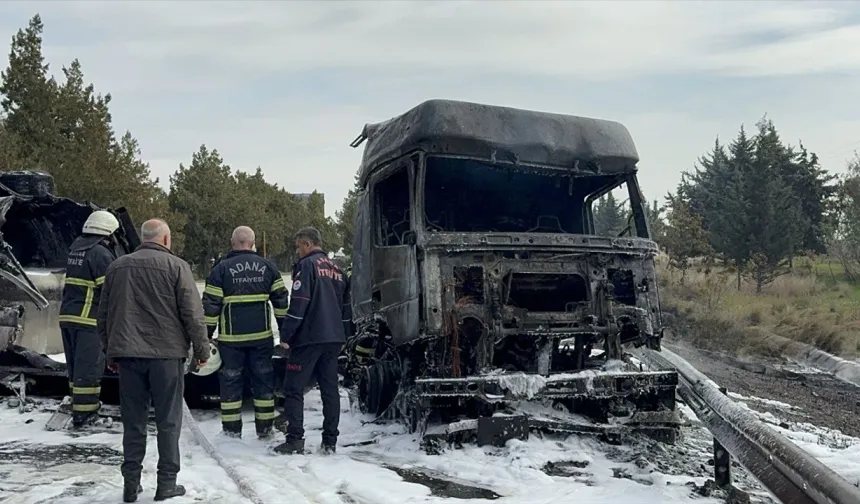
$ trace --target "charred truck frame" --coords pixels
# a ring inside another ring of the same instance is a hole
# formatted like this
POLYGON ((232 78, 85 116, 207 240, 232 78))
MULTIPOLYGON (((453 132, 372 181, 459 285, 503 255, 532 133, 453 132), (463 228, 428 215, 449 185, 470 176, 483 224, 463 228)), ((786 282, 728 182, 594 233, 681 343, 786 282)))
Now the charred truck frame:
MULTIPOLYGON (((8 388, 22 395, 28 387, 38 389, 41 393, 63 395, 69 391, 65 364, 51 359, 45 355, 64 353, 58 319, 64 282, 67 257, 71 244, 80 235, 83 224, 93 211, 107 208, 54 196, 54 178, 47 173, 26 171, 0 173, 0 278, 0 348, 0 393, 6 393, 8 388)), ((128 253, 139 245, 139 237, 131 219, 124 207, 112 211, 120 221, 120 229, 112 236, 112 245, 117 256, 128 253)))
MULTIPOLYGON (((0 395, 14 394, 19 396, 32 395, 61 398, 68 394, 67 368, 65 363, 54 360, 48 356, 64 353, 58 319, 65 277, 66 260, 71 245, 80 234, 84 223, 93 211, 103 209, 113 211, 120 223, 120 229, 115 233, 113 247, 117 256, 130 253, 140 245, 140 239, 131 217, 124 208, 112 209, 85 202, 55 196, 54 181, 50 174, 27 171, 0 173, 0 395)), ((219 403, 218 375, 197 376, 186 372, 185 398, 192 407, 207 408, 219 403)), ((105 368, 100 399, 106 404, 115 405, 119 403, 117 374, 105 368)), ((284 366, 275 366, 277 384, 283 380, 284 366)), ((118 408, 102 408, 100 414, 110 416, 118 414, 118 408)), ((283 360, 283 352, 276 346, 276 361, 283 360)))
POLYGON ((622 351, 625 346, 660 348, 662 323, 654 263, 657 247, 650 237, 637 177, 638 152, 627 129, 618 122, 445 100, 430 100, 386 122, 366 125, 352 147, 366 143, 360 170, 351 282, 355 334, 347 341, 345 377, 361 410, 388 419, 403 418, 412 431, 421 431, 427 440, 449 437, 462 428, 481 444, 504 442, 507 438, 528 436, 529 428, 616 434, 642 429, 672 443, 679 424, 674 400, 678 376, 673 371, 645 372, 622 351), (632 212, 620 236, 595 236, 592 202, 626 184, 632 212))
MULTIPOLYGON (((21 171, 0 173, 0 275, 9 282, 0 282, 0 352, 16 345, 41 353, 55 354, 64 352, 58 321, 67 257, 71 243, 80 235, 83 224, 92 212, 103 208, 91 203, 81 203, 54 195, 54 181, 50 174, 38 172, 21 171)), ((137 232, 125 208, 112 210, 120 222, 120 228, 112 237, 112 245, 117 256, 128 253, 140 244, 137 232)))

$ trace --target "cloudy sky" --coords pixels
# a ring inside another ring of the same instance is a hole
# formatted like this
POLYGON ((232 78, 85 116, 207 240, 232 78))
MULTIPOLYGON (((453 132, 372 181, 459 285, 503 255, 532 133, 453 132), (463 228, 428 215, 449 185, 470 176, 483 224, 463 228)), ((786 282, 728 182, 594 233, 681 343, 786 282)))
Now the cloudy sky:
MULTIPOLYGON (((384 120, 430 98, 447 98, 619 120, 629 128, 640 152, 641 184, 647 198, 662 198, 718 136, 729 140, 743 123, 750 128, 766 112, 787 141, 800 141, 821 156, 824 167, 839 172, 855 149, 860 150, 860 4, 850 2, 688 1, 645 2, 515 1, 252 2, 160 1, 128 1, 0 2, 0 35, 6 43, 38 11, 45 25, 44 49, 53 73, 76 57, 99 91, 111 93, 115 128, 132 131, 141 143, 143 155, 162 182, 203 143, 218 150, 233 168, 250 171, 261 165, 268 179, 296 192, 325 191, 328 215, 336 211, 350 186, 362 152, 348 146, 366 123, 384 120)), ((8 45, 0 62, 5 68, 8 45)))

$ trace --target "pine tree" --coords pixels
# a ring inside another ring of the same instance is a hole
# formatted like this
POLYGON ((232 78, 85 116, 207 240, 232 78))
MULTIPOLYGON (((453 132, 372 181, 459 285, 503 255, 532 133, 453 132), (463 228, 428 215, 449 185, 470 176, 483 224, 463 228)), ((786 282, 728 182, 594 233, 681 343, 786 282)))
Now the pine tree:
POLYGON ((55 123, 57 130, 56 140, 53 146, 43 145, 44 158, 50 161, 46 169, 54 176, 59 195, 82 201, 91 201, 101 205, 112 206, 117 199, 122 197, 120 187, 125 181, 114 171, 110 161, 113 138, 108 107, 110 96, 105 97, 95 94, 93 84, 85 84, 83 70, 78 60, 74 60, 69 67, 64 67, 65 82, 59 86, 55 103, 55 123))
POLYGON ((715 192, 708 195, 708 204, 703 220, 706 224, 710 243, 723 260, 734 267, 737 273, 737 288, 741 289, 741 275, 750 257, 749 240, 749 195, 746 189, 748 182, 747 177, 753 169, 754 153, 754 140, 747 136, 745 129, 741 127, 737 137, 730 145, 726 158, 719 154, 715 158, 716 162, 712 170, 713 175, 710 179, 710 186, 715 192))
POLYGON ((820 167, 818 156, 814 153, 810 153, 801 141, 793 163, 789 166, 796 172, 792 186, 795 193, 800 201, 801 209, 806 221, 807 228, 804 233, 799 252, 826 253, 826 230, 829 226, 828 215, 832 211, 837 190, 836 177, 820 167))
POLYGON ((683 173, 678 192, 684 194, 690 206, 690 211, 698 214, 701 218, 705 229, 709 229, 711 220, 715 217, 715 210, 719 204, 718 198, 724 189, 723 185, 731 178, 728 155, 724 147, 717 138, 710 153, 700 157, 695 165, 692 173, 683 173))
POLYGON ((708 235, 702 225, 702 219, 700 215, 692 211, 690 202, 682 192, 674 195, 670 193, 666 197, 666 203, 667 217, 664 235, 661 243, 668 253, 671 267, 681 270, 683 276, 691 264, 689 260, 700 257, 709 257, 713 255, 713 251, 710 246, 708 235))
MULTIPOLYGON (((801 188, 822 187, 817 183, 825 179, 816 170, 817 160, 801 158, 801 163, 791 148, 784 146, 770 120, 757 123, 758 133, 750 139, 743 127, 726 152, 717 141, 710 154, 702 158, 694 173, 685 175, 679 187, 679 193, 685 196, 691 212, 700 216, 711 246, 719 257, 736 270, 739 290, 744 274, 755 283, 758 293, 766 285, 788 270, 792 257, 804 247, 804 239, 811 237, 809 220, 798 194, 801 188)), ((818 204, 811 203, 805 207, 810 213, 817 212, 818 204)), ((812 188, 804 194, 814 194, 816 189, 812 188)))
POLYGON ((755 145, 754 159, 745 178, 744 190, 747 201, 747 239, 750 264, 747 274, 756 286, 756 292, 761 292, 763 286, 789 271, 789 262, 802 243, 803 236, 808 227, 800 202, 792 186, 791 169, 792 153, 783 146, 773 125, 767 122, 759 122, 755 145))
POLYGON ((4 129, 6 135, 10 135, 17 139, 17 156, 25 169, 48 169, 48 163, 43 157, 44 153, 56 143, 55 111, 57 92, 57 85, 53 78, 48 76, 49 66, 45 61, 42 51, 42 39, 43 25, 40 17, 37 13, 31 19, 27 28, 19 30, 13 38, 9 55, 9 65, 0 75, 0 96, 0 105, 4 113, 4 129))
POLYGON ((5 121, 0 116, 0 171, 14 171, 24 168, 25 163, 22 162, 19 145, 19 138, 12 132, 7 129, 5 125, 5 121))
POLYGON ((358 178, 358 174, 356 174, 353 187, 349 191, 343 202, 341 209, 336 212, 335 217, 335 225, 343 246, 344 254, 350 257, 352 256, 354 241, 354 223, 357 207, 357 197, 359 189, 358 178))
POLYGON ((854 157, 847 164, 847 172, 839 184, 834 205, 833 232, 829 252, 833 256, 840 261, 844 268, 846 276, 853 282, 860 281, 860 154, 855 153, 854 157))
POLYGON ((651 239, 656 242, 662 244, 666 234, 666 224, 663 218, 663 214, 667 208, 659 206, 658 202, 655 198, 651 205, 645 207, 646 218, 649 227, 651 239))
POLYGON ((184 256, 196 265, 198 273, 204 276, 208 274, 213 261, 229 248, 229 236, 236 224, 235 217, 241 206, 254 204, 252 199, 240 201, 237 180, 232 174, 229 166, 225 164, 217 150, 210 151, 204 144, 193 155, 189 166, 180 165, 176 173, 170 177, 170 187, 169 200, 171 210, 184 214, 187 219, 184 229, 185 241, 184 256))
POLYGON ((617 201, 613 193, 609 192, 595 202, 593 213, 594 231, 596 235, 605 236, 617 236, 626 226, 626 218, 622 207, 617 201))

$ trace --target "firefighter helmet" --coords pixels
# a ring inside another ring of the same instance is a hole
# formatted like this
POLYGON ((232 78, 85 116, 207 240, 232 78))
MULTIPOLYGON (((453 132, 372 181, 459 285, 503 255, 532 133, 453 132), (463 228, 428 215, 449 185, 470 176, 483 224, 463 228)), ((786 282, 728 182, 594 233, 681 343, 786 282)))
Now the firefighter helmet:
POLYGON ((83 226, 82 232, 88 234, 108 236, 115 232, 119 228, 119 223, 116 217, 111 212, 104 210, 97 210, 90 214, 83 226))

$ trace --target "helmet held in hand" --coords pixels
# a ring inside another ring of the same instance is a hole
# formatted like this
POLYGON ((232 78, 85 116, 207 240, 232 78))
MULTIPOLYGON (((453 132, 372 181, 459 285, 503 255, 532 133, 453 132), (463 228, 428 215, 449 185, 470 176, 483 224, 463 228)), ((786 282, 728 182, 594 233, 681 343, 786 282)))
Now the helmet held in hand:
POLYGON ((189 359, 191 371, 191 374, 198 376, 207 376, 217 371, 221 365, 221 360, 219 351, 217 346, 214 342, 210 342, 210 355, 205 365, 198 369, 196 369, 196 362, 189 359))

